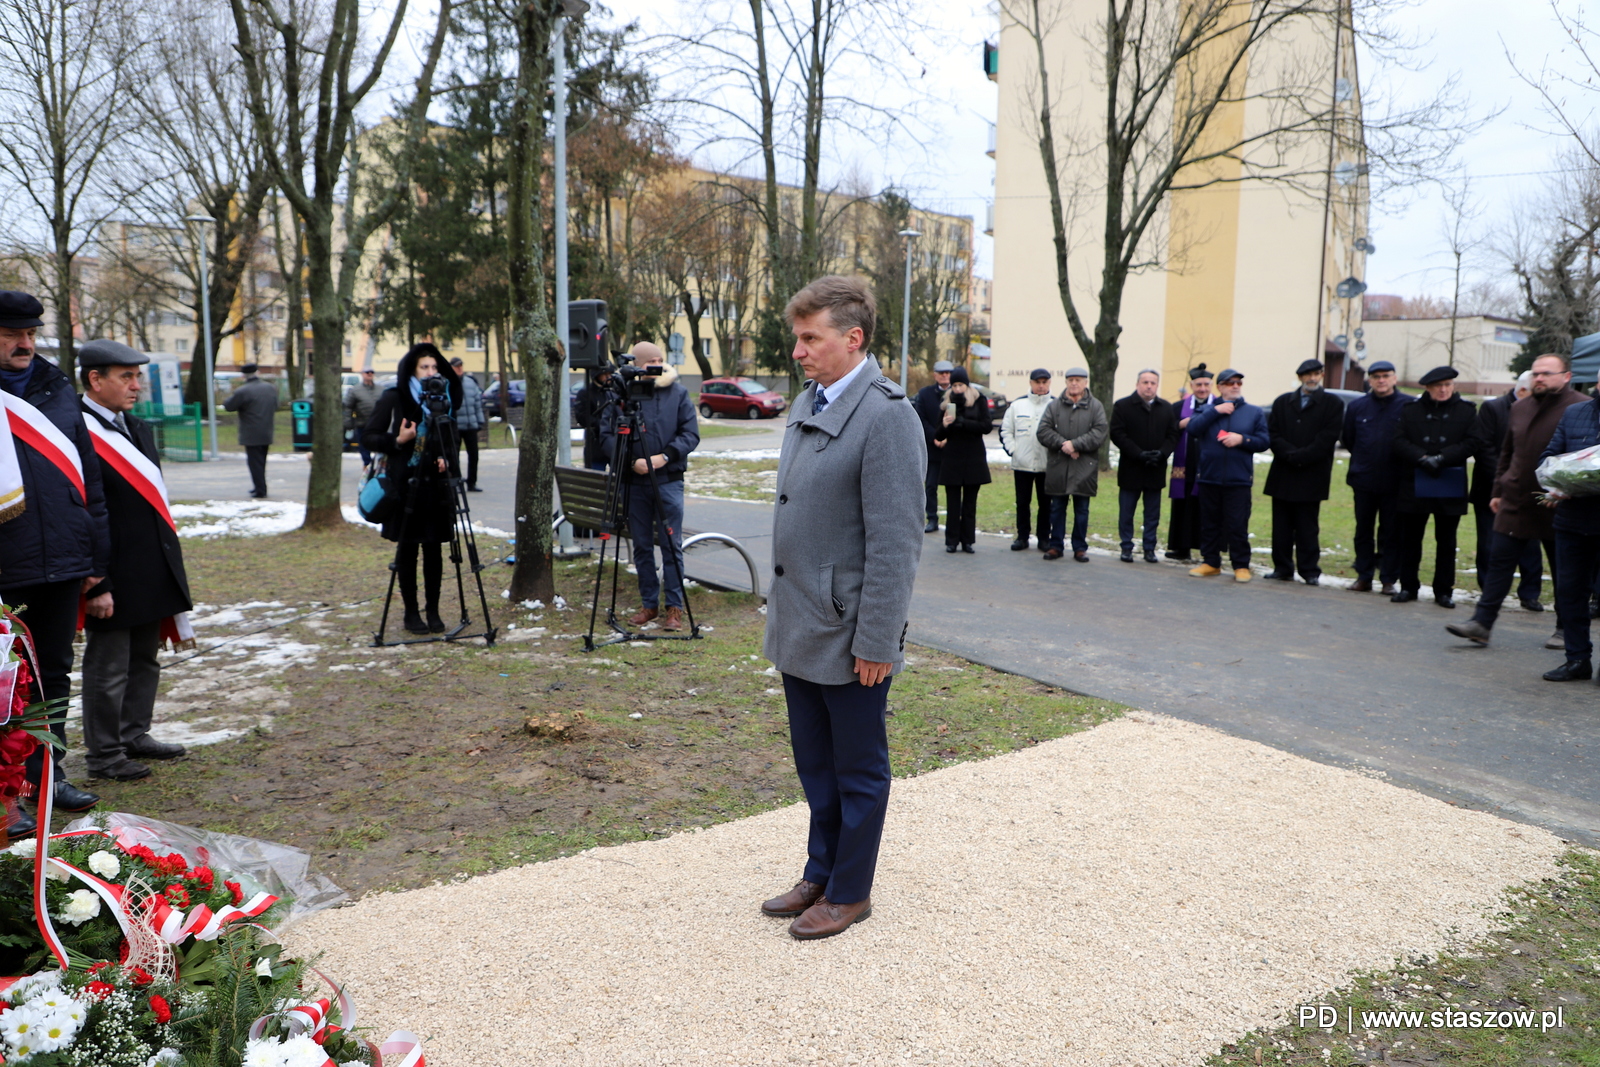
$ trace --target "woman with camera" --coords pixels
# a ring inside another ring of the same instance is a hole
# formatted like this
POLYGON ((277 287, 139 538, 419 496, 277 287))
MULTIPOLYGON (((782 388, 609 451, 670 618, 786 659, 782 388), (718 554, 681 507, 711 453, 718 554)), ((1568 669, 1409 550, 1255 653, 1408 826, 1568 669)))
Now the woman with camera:
POLYGON ((442 545, 453 538, 455 500, 448 478, 458 474, 455 444, 440 441, 441 431, 453 428, 448 419, 430 418, 424 404, 448 417, 462 404, 462 387, 453 369, 433 344, 425 342, 413 345, 397 366, 397 384, 383 392, 362 435, 363 446, 386 457, 389 475, 399 489, 404 506, 382 524, 382 537, 397 543, 396 570, 404 607, 404 628, 413 634, 442 633, 446 628, 438 610, 443 573, 442 545), (418 611, 416 566, 420 547, 424 582, 424 614, 418 611))
POLYGON ((944 398, 942 423, 934 435, 934 445, 942 450, 939 480, 946 490, 946 552, 974 553, 977 496, 981 486, 991 481, 984 438, 993 428, 986 398, 971 385, 965 367, 956 367, 950 374, 950 386, 944 398))

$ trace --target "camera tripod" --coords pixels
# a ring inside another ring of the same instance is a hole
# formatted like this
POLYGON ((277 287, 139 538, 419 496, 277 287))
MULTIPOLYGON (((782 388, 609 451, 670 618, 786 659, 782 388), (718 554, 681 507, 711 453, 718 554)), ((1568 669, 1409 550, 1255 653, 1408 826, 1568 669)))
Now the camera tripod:
POLYGON ((627 640, 695 640, 701 637, 684 587, 683 554, 672 534, 676 532, 667 525, 662 510, 658 476, 646 453, 643 417, 637 401, 627 396, 624 387, 618 427, 610 461, 604 510, 605 521, 599 533, 601 544, 588 632, 585 636, 585 652, 627 640), (627 529, 632 461, 639 458, 645 458, 656 541, 662 550, 661 594, 663 598, 675 577, 678 591, 683 594, 684 610, 689 629, 687 634, 647 633, 630 631, 617 617, 616 610, 620 579, 624 566, 619 549, 615 555, 611 593, 605 620, 614 635, 603 641, 596 642, 595 634, 607 547, 618 531, 627 529))
POLYGON ((473 531, 465 482, 448 461, 457 454, 458 433, 454 419, 449 413, 446 392, 442 411, 433 410, 435 403, 431 397, 424 397, 426 433, 420 435, 412 460, 414 476, 408 480, 395 556, 389 564, 390 578, 383 611, 372 645, 379 647, 437 642, 450 642, 482 637, 490 647, 495 644, 496 628, 492 626, 481 576, 486 565, 480 561, 473 531), (422 474, 423 470, 436 464, 439 459, 446 459, 446 479, 451 496, 452 522, 449 557, 454 569, 460 615, 456 624, 441 633, 386 640, 385 633, 401 564, 400 556, 409 532, 413 529, 420 487, 431 474, 422 474), (480 604, 484 628, 479 632, 466 633, 470 625, 462 563, 468 561, 480 604))

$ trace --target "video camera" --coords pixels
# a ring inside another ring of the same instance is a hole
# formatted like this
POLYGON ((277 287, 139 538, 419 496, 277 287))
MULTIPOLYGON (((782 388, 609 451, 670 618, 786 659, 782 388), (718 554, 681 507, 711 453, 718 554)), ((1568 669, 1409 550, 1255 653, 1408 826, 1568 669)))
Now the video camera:
POLYGON ((662 375, 667 368, 663 365, 656 365, 641 367, 631 365, 635 357, 628 353, 619 353, 616 357, 619 363, 617 379, 626 398, 634 401, 648 399, 654 395, 655 384, 647 379, 662 375))
POLYGON ((452 417, 452 406, 447 379, 436 376, 422 379, 421 386, 420 405, 427 415, 437 417, 452 417))

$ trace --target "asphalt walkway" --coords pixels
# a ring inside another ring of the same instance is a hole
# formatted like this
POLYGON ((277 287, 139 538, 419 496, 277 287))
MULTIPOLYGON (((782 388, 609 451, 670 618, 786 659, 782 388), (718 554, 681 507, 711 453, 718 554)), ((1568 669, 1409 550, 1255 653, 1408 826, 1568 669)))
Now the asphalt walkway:
MULTIPOLYGON (((1326 763, 1364 769, 1454 803, 1528 821, 1592 846, 1600 846, 1600 784, 1596 772, 1594 725, 1600 697, 1589 683, 1546 684, 1537 676, 1560 658, 1540 647, 1554 625, 1552 613, 1505 612, 1491 648, 1472 648, 1444 633, 1444 623, 1469 616, 1466 607, 1447 612, 1425 602, 1394 606, 1381 596, 1263 581, 1241 586, 1225 579, 1196 580, 1175 564, 1122 564, 1112 555, 1094 554, 1088 564, 1043 561, 1036 551, 1010 553, 1005 537, 981 536, 977 555, 946 555, 939 536, 926 538, 910 639, 1007 671, 1217 728, 1326 763)), ((764 576, 770 571, 770 506, 690 497, 684 523, 689 530, 729 533, 747 546, 764 576)), ((242 455, 213 463, 167 466, 173 499, 243 499, 247 485, 242 455)), ((485 451, 480 482, 487 491, 472 496, 474 518, 490 528, 513 529, 514 451, 485 451)), ((690 576, 733 588, 750 587, 744 561, 727 549, 703 548, 690 554, 690 576)), ((268 463, 271 496, 303 500, 308 465, 303 457, 285 457, 268 463)), ((774 446, 777 424, 759 424, 750 435, 707 439, 706 448, 733 450, 774 446)), ((355 457, 346 456, 344 498, 353 501, 359 470, 355 457)))

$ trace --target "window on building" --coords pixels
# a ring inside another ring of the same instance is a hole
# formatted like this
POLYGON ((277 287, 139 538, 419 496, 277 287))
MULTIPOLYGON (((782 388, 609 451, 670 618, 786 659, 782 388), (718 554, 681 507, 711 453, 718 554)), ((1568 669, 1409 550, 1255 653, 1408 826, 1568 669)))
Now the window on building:
POLYGON ((667 356, 668 365, 678 366, 683 364, 685 360, 685 338, 681 333, 675 332, 668 337, 667 356))
POLYGON ((285 338, 281 337, 275 337, 272 341, 272 351, 274 355, 283 355, 286 350, 286 345, 285 338))
POLYGON ((464 342, 466 350, 471 351, 483 351, 485 347, 483 332, 474 329, 466 331, 464 338, 464 342))
POLYGON ((175 340, 174 347, 175 352, 179 354, 186 354, 189 349, 189 340, 180 338, 175 340))
POLYGON ((702 338, 700 342, 701 356, 709 361, 711 353, 712 340, 709 338, 702 338))

